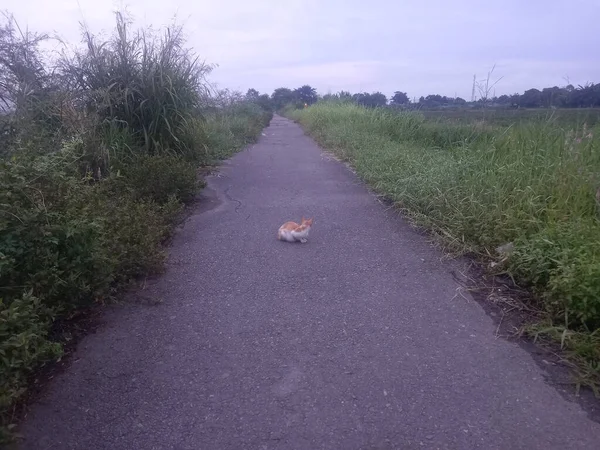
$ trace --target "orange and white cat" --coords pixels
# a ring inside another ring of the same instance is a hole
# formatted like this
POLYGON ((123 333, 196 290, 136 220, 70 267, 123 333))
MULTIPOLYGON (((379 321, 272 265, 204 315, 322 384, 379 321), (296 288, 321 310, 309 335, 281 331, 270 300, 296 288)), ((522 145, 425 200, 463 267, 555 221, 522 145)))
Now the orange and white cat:
POLYGON ((292 242, 299 241, 302 243, 306 243, 309 232, 313 222, 313 219, 305 219, 303 216, 301 224, 296 223, 292 221, 286 222, 279 228, 277 236, 278 240, 283 240, 288 242, 292 242))

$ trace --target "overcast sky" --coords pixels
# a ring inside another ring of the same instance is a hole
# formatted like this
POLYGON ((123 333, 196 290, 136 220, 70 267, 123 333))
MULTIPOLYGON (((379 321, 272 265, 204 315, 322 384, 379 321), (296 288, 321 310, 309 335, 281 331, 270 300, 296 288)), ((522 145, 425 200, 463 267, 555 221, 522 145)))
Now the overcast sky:
POLYGON ((244 91, 251 87, 270 94, 277 87, 296 87, 309 83, 321 94, 343 90, 354 92, 379 90, 389 96, 396 90, 406 91, 411 98, 434 93, 470 99, 473 74, 482 80, 490 68, 496 64, 493 80, 503 77, 496 87, 496 94, 522 92, 529 88, 566 84, 565 76, 575 85, 600 81, 600 28, 597 24, 600 16, 600 0, 501 0, 494 2, 471 0, 136 0, 117 2, 110 0, 2 0, 2 8, 14 14, 20 25, 36 31, 56 32, 69 41, 79 41, 79 22, 84 19, 93 32, 108 30, 114 25, 113 10, 124 5, 140 25, 163 26, 177 16, 177 21, 183 23, 191 46, 206 62, 219 64, 210 77, 219 87, 244 91))

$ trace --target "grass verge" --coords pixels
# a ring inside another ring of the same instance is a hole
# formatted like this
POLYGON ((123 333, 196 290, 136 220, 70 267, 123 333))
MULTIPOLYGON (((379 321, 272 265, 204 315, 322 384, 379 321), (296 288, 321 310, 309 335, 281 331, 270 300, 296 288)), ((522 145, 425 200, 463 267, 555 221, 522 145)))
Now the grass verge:
POLYGON ((298 121, 320 144, 351 164, 360 177, 406 212, 416 224, 434 232, 451 251, 470 254, 486 263, 491 273, 509 275, 533 294, 530 299, 531 305, 544 313, 544 323, 535 324, 526 330, 533 336, 555 340, 578 364, 578 383, 596 387, 600 381, 600 220, 600 129, 580 122, 561 122, 560 115, 551 117, 526 117, 508 125, 479 120, 470 122, 427 119, 418 113, 400 112, 364 108, 351 104, 320 103, 309 108, 287 112, 288 116, 298 121))

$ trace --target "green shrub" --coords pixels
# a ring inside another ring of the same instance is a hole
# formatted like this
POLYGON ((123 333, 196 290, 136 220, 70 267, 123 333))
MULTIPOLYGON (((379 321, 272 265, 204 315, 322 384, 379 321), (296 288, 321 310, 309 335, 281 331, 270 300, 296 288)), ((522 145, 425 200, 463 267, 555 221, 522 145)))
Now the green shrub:
POLYGON ((251 102, 238 102, 224 112, 228 119, 230 129, 233 134, 239 138, 242 145, 255 142, 261 131, 269 123, 272 118, 272 112, 264 110, 256 104, 251 102))
POLYGON ((196 147, 193 153, 189 155, 190 159, 201 165, 211 165, 217 161, 231 156, 236 150, 245 145, 256 141, 264 127, 268 125, 273 116, 272 112, 261 108, 257 104, 249 102, 238 102, 213 111, 201 120, 197 119, 187 122, 181 131, 185 140, 196 143, 196 147))
POLYGON ((168 197, 162 205, 147 199, 141 200, 121 183, 115 183, 110 179, 95 184, 72 176, 73 167, 59 165, 65 162, 64 154, 56 154, 22 162, 17 159, 0 161, 0 298, 0 376, 0 412, 5 414, 9 405, 21 395, 28 372, 59 353, 61 344, 48 341, 47 334, 54 318, 112 295, 115 288, 137 276, 160 270, 164 257, 160 244, 169 233, 173 218, 181 206, 175 196, 168 197))
POLYGON ((63 163, 65 159, 64 154, 54 154, 31 161, 10 160, 0 161, 0 203, 2 210, 0 217, 0 250, 2 257, 0 264, 0 284, 3 288, 5 300, 13 296, 19 297, 24 290, 32 289, 33 295, 40 298, 50 307, 66 306, 66 301, 73 306, 85 303, 96 290, 104 290, 109 280, 110 271, 98 246, 98 237, 101 232, 101 224, 86 219, 75 205, 82 203, 89 190, 86 183, 70 176, 63 163))
POLYGON ((102 216, 104 231, 99 242, 110 261, 113 268, 113 283, 124 284, 136 277, 151 273, 156 273, 161 270, 165 255, 161 247, 162 242, 169 236, 174 217, 181 211, 181 203, 172 195, 164 204, 159 205, 150 200, 139 200, 132 196, 122 195, 109 200, 101 195, 94 211, 88 210, 91 217, 97 220, 95 216, 102 216))
MULTIPOLYGON (((61 348, 60 344, 47 341, 47 335, 49 326, 54 316, 54 312, 28 291, 23 293, 21 297, 13 298, 9 305, 0 297, 0 411, 7 411, 24 391, 24 386, 27 377, 40 361, 55 358, 61 355, 61 348)), ((6 438, 0 427, 0 442, 6 438)))
POLYGON ((228 156, 256 138, 273 115, 257 105, 228 101, 225 107, 215 108, 206 92, 203 77, 209 70, 183 48, 180 29, 168 31, 161 41, 149 32, 127 34, 125 22, 118 14, 116 36, 106 43, 86 33, 87 49, 63 59, 56 72, 42 66, 34 38, 0 28, 0 74, 4 103, 12 107, 0 112, 0 264, 0 443, 6 440, 11 408, 24 392, 28 375, 42 364, 60 354, 61 344, 52 341, 49 334, 54 322, 77 309, 108 300, 134 278, 161 271, 165 256, 161 245, 172 230, 184 203, 192 200, 202 183, 197 180, 196 168, 228 156))
MULTIPOLYGON (((169 234, 184 201, 192 200, 199 186, 194 165, 182 158, 165 153, 160 155, 135 154, 135 147, 131 147, 132 155, 113 161, 117 169, 107 177, 82 176, 90 166, 82 162, 82 155, 88 155, 86 144, 82 139, 72 139, 59 151, 41 155, 16 151, 10 159, 0 159, 0 337, 0 411, 3 425, 7 425, 9 407, 22 395, 27 375, 36 367, 60 353, 60 344, 48 340, 48 332, 55 318, 74 310, 111 297, 122 285, 139 276, 161 271, 165 256, 161 244, 169 234)), ((228 156, 260 133, 261 116, 257 111, 240 119, 233 112, 220 116, 208 116, 206 121, 199 121, 198 148, 206 150, 202 157, 195 157, 199 162, 209 154, 211 161, 228 156), (249 125, 231 126, 246 119, 249 125)))
POLYGON ((240 144, 240 140, 233 132, 230 126, 229 116, 221 113, 212 113, 206 117, 206 120, 197 120, 190 122, 185 130, 187 136, 191 136, 191 140, 196 141, 198 144, 195 154, 196 161, 201 165, 211 165, 221 159, 231 156, 235 150, 240 144))
POLYGON ((142 155, 131 162, 121 171, 126 184, 130 186, 137 198, 152 200, 161 204, 166 203, 171 196, 186 203, 193 199, 199 188, 199 184, 195 167, 189 162, 177 157, 165 155, 142 155))
POLYGON ((600 226, 599 222, 578 220, 551 224, 538 232, 517 240, 515 252, 510 261, 510 269, 519 278, 531 285, 544 300, 546 308, 564 325, 578 327, 581 323, 588 329, 595 330, 600 329, 600 240, 599 236, 600 226))

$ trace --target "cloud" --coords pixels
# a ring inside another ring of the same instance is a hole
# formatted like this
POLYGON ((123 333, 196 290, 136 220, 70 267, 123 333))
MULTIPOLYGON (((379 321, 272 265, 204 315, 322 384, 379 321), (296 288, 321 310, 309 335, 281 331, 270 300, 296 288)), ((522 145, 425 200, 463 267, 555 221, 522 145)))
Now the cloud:
MULTIPOLYGON (((400 2, 393 0, 289 0, 282 2, 267 0, 202 0, 179 3, 154 0, 131 0, 125 4, 138 24, 160 26, 169 23, 175 15, 184 24, 189 43, 204 60, 219 65, 210 78, 220 86, 242 90, 253 87, 265 93, 282 86, 295 87, 309 83, 322 92, 344 90, 361 91, 382 91, 388 95, 397 90, 406 91, 411 97, 437 93, 470 98, 473 73, 482 78, 495 63, 495 75, 504 77, 496 87, 497 94, 519 92, 532 87, 565 84, 564 76, 569 76, 572 83, 600 82, 600 60, 595 56, 598 37, 596 21, 600 14, 600 3, 596 0, 507 0, 487 4, 476 0, 425 0, 400 2)), ((113 11, 120 3, 106 3, 96 0, 5 0, 5 8, 14 13, 21 24, 27 23, 31 29, 42 31, 55 30, 70 42, 79 40, 79 21, 84 19, 93 31, 112 28, 114 22, 113 11)))

